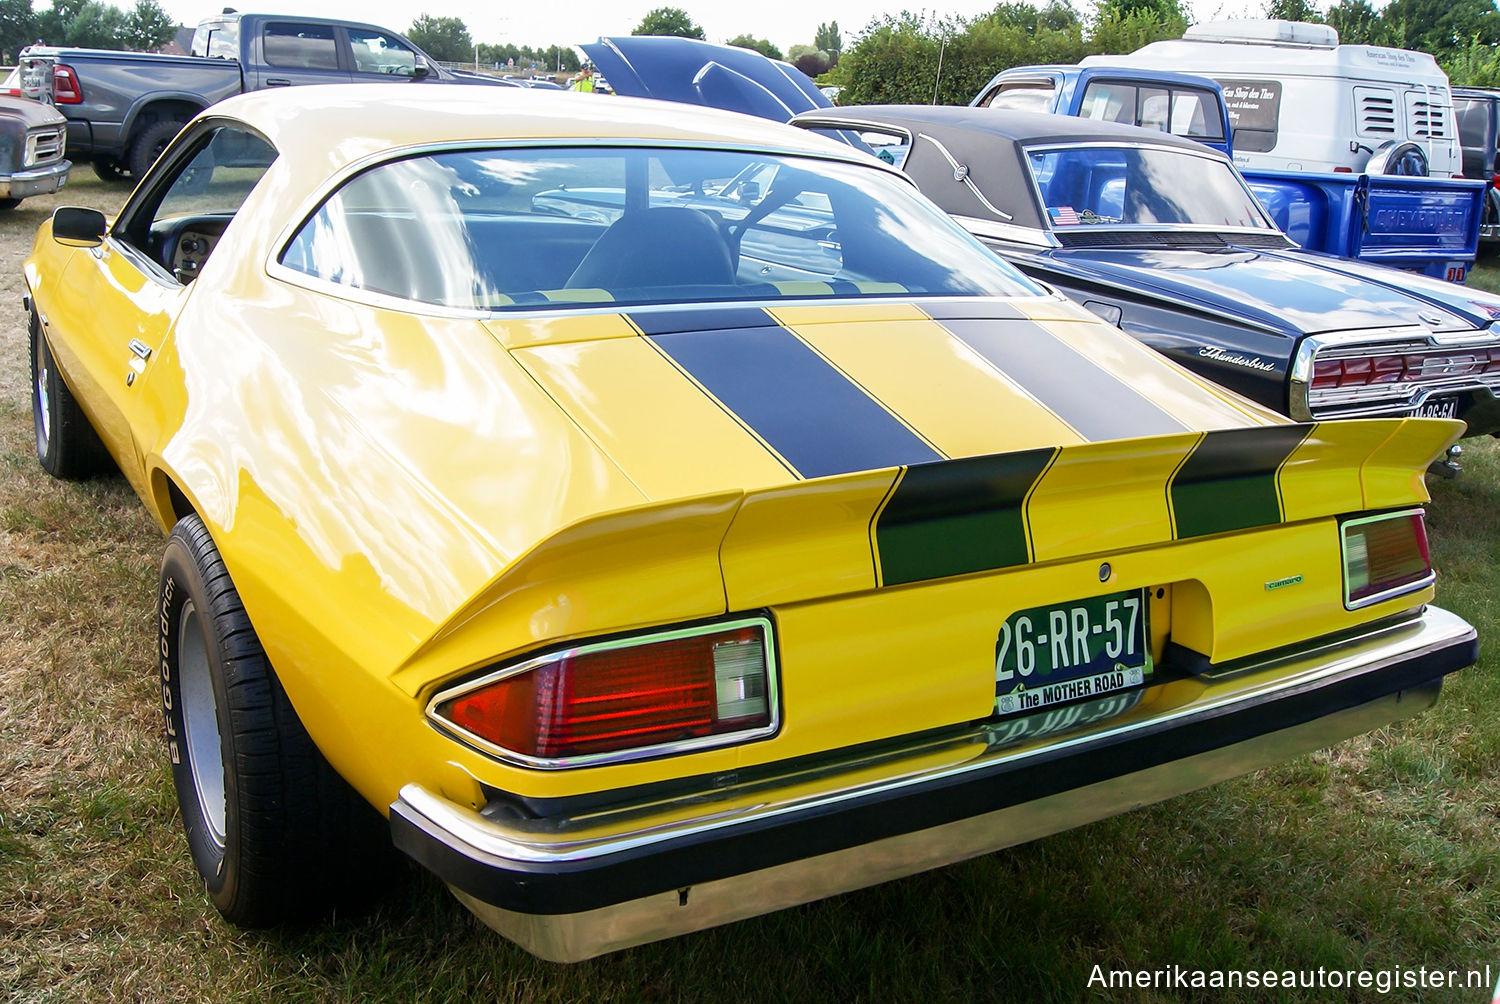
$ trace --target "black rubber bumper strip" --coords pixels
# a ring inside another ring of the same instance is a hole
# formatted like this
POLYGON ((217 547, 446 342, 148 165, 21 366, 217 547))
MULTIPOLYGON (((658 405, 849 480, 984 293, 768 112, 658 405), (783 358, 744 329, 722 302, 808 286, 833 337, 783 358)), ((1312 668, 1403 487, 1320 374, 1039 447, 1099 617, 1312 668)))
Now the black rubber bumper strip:
POLYGON ((1433 682, 1478 660, 1478 640, 1471 639, 1392 665, 1382 666, 1270 695, 1258 703, 1236 705, 1075 747, 936 780, 927 784, 779 817, 682 837, 611 855, 575 861, 529 863, 494 857, 461 844, 399 801, 392 806, 390 825, 395 845, 446 882, 491 905, 514 912, 542 915, 576 913, 750 872, 1000 810, 1273 733, 1433 682))

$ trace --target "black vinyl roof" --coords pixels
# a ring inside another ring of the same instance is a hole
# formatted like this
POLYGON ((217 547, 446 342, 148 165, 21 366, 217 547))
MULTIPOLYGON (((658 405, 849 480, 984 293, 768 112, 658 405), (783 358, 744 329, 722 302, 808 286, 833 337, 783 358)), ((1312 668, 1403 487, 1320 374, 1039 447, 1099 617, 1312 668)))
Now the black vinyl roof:
POLYGON ((1062 115, 962 106, 873 105, 832 108, 802 113, 790 121, 803 128, 892 129, 908 134, 913 142, 901 169, 916 182, 920 190, 949 214, 1009 223, 1032 229, 1047 229, 1023 155, 1023 147, 1087 143, 1149 145, 1176 148, 1228 161, 1223 155, 1197 142, 1155 130, 1062 115), (949 155, 1001 215, 995 214, 956 174, 949 155))

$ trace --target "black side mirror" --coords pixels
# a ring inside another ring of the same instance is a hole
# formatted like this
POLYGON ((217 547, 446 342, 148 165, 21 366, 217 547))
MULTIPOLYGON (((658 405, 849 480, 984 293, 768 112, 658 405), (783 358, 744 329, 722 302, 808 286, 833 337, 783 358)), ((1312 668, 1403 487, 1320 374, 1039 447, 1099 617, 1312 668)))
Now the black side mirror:
POLYGON ((107 229, 107 220, 103 213, 93 209, 77 207, 61 207, 54 211, 52 222, 54 240, 65 245, 79 247, 93 247, 101 244, 107 229))

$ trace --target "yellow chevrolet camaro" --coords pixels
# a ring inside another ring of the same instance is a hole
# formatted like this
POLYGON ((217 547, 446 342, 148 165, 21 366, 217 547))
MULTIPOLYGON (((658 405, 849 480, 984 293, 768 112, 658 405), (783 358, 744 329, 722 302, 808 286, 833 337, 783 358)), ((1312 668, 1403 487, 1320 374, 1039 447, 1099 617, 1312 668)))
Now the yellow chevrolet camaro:
POLYGON ((969 857, 1198 787, 1421 711, 1477 652, 1473 628, 1436 606, 1423 519, 1423 471, 1463 428, 1435 418, 1295 424, 1200 380, 992 256, 882 163, 801 130, 686 106, 479 88, 327 87, 233 97, 189 124, 112 221, 88 209, 59 209, 26 262, 38 458, 52 474, 76 478, 116 464, 167 534, 160 576, 156 662, 176 790, 194 860, 219 911, 238 925, 274 924, 358 887, 392 840, 487 922, 541 957, 572 960, 777 909, 969 857))

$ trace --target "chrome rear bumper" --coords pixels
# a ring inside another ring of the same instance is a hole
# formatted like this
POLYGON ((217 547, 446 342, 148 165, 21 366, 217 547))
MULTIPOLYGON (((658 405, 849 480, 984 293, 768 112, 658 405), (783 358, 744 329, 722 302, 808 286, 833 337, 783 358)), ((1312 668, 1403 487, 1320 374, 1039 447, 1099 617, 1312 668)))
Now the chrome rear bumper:
POLYGON ((716 778, 717 786, 634 797, 629 803, 527 818, 505 811, 476 812, 410 784, 390 808, 396 844, 434 872, 485 922, 543 959, 571 961, 784 908, 961 860, 1097 820, 1290 758, 1425 710, 1437 700, 1443 675, 1474 662, 1478 647, 1473 627, 1446 611, 1431 606, 1415 618, 1220 674, 1159 683, 1136 695, 1099 702, 1086 713, 1062 709, 1062 718, 991 721, 894 747, 745 778, 716 778))

